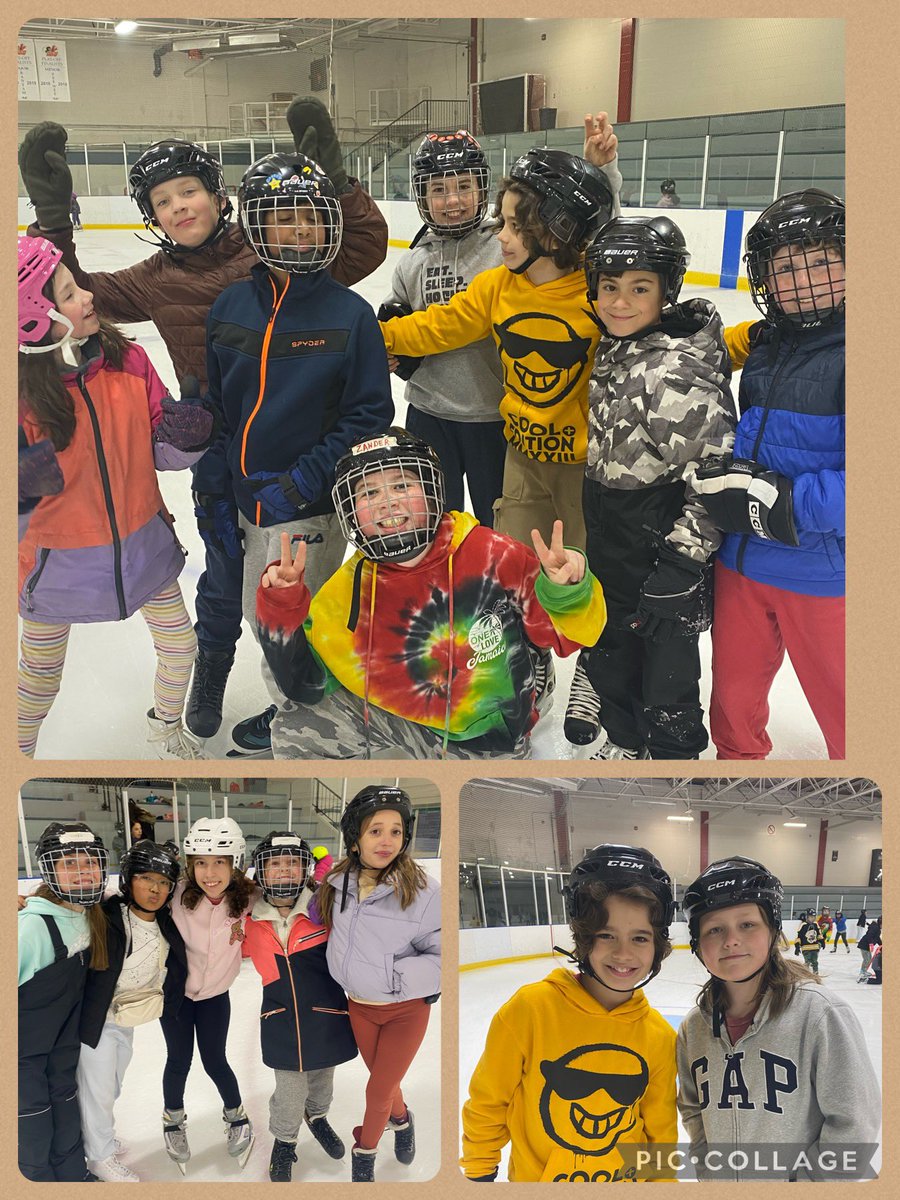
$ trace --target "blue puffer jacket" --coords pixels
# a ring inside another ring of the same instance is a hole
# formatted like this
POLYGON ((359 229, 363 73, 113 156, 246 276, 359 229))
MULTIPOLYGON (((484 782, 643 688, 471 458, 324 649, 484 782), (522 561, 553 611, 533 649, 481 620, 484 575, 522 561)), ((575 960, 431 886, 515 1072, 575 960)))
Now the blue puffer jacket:
POLYGON ((794 547, 748 535, 727 534, 719 551, 719 562, 758 582, 802 594, 831 597, 845 594, 845 322, 841 320, 820 329, 778 341, 775 329, 764 328, 744 366, 739 391, 740 416, 733 455, 751 459, 793 480, 793 505, 800 546, 794 547))

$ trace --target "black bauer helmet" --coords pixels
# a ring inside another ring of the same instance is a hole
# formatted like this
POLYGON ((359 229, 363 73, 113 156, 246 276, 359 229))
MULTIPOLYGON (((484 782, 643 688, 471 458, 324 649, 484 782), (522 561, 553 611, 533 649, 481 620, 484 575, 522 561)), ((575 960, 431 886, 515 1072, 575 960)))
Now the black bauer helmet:
POLYGON ((843 315, 845 308, 844 270, 846 241, 846 213, 844 200, 814 187, 782 196, 762 212, 746 235, 746 263, 753 302, 769 321, 784 328, 805 328, 816 327, 843 315))
POLYGON ((433 543, 444 509, 444 475, 437 454, 428 444, 400 427, 392 427, 383 435, 355 445, 337 462, 332 496, 341 529, 345 537, 370 560, 399 562, 417 555, 433 543), (423 498, 426 512, 415 513, 417 497, 411 493, 417 484, 423 498), (405 479, 386 478, 386 471, 402 471, 405 479), (370 513, 360 513, 360 500, 365 500, 370 513), (369 515, 372 519, 360 521, 359 515, 369 515))
POLYGON ((509 171, 509 178, 533 189, 543 198, 537 210, 540 220, 560 243, 577 246, 586 241, 599 226, 610 220, 615 202, 606 176, 602 171, 582 158, 561 150, 535 148, 516 159, 509 171))
POLYGON ((145 226, 166 246, 173 247, 178 245, 159 231, 150 199, 152 189, 162 183, 184 176, 197 176, 209 193, 221 198, 223 202, 216 228, 204 244, 208 244, 220 235, 233 211, 226 187, 221 163, 199 145, 178 139, 169 139, 155 142, 141 154, 129 171, 128 180, 131 198, 136 202, 142 214, 145 226))
POLYGON ((340 826, 346 855, 356 855, 352 847, 358 842, 364 821, 380 810, 390 810, 399 812, 403 823, 404 833, 404 841, 401 853, 407 849, 411 842, 413 830, 413 818, 412 805, 408 794, 400 788, 376 785, 372 785, 362 789, 347 805, 341 817, 340 826))
POLYGON ((633 216, 620 216, 609 221, 598 230, 586 250, 584 268, 586 277, 588 298, 594 302, 597 298, 600 275, 628 271, 648 271, 661 276, 663 282, 664 300, 672 305, 676 302, 690 258, 682 231, 672 220, 664 216, 645 217, 633 216))
POLYGON ((267 897, 278 899, 296 899, 304 889, 314 868, 314 860, 311 848, 305 840, 291 831, 271 831, 259 842, 252 854, 252 864, 255 870, 255 879, 267 897), (287 857, 300 860, 299 878, 292 877, 277 879, 268 877, 269 870, 274 867, 273 876, 278 870, 277 860, 287 857))
MULTIPOLYGON (((663 918, 664 936, 668 939, 668 929, 674 919, 675 905, 671 879, 657 858, 645 848, 614 844, 601 844, 590 850, 571 872, 563 891, 566 914, 570 923, 584 914, 584 888, 598 881, 614 892, 636 885, 647 887, 660 904, 663 918)), ((632 988, 617 989, 598 978, 589 959, 575 959, 581 971, 614 991, 631 992, 651 981, 659 972, 659 965, 644 979, 632 988)))
POLYGON ((165 876, 170 884, 170 896, 180 875, 180 868, 177 857, 167 845, 159 845, 148 839, 139 839, 121 857, 119 865, 119 891, 131 903, 135 903, 131 885, 134 876, 150 873, 156 873, 165 876))
POLYGON ((415 199, 420 216, 427 227, 439 235, 454 238, 460 237, 474 229, 483 221, 488 206, 491 172, 482 148, 474 137, 465 130, 444 133, 432 132, 425 135, 416 150, 411 163, 411 193, 415 199), (442 219, 437 221, 431 206, 431 200, 442 201, 442 219))
POLYGON ((79 822, 52 822, 42 832, 36 846, 36 861, 42 880, 60 900, 89 907, 99 902, 104 894, 108 878, 109 855, 101 839, 86 824, 79 822), (90 866, 93 878, 75 881, 65 884, 57 878, 57 867, 62 859, 90 866))
POLYGON ((682 907, 689 926, 691 952, 697 955, 699 943, 699 927, 702 916, 719 909, 750 903, 760 906, 775 931, 781 931, 781 907, 783 896, 783 885, 764 865, 754 860, 740 856, 732 856, 713 863, 686 889, 682 899, 682 907))
POLYGON ((327 175, 314 161, 297 152, 293 155, 270 154, 256 161, 245 172, 238 191, 238 222, 247 242, 262 261, 271 267, 291 273, 306 274, 321 271, 333 262, 339 252, 343 226, 343 215, 333 184, 327 175), (266 214, 277 213, 272 226, 266 227, 266 214))

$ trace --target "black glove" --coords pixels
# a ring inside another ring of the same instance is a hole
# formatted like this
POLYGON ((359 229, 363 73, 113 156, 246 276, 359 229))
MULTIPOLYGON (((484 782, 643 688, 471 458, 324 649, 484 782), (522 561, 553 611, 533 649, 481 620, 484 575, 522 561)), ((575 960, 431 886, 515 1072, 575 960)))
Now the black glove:
POLYGON ((709 568, 705 563, 696 562, 664 542, 660 549, 656 567, 645 579, 636 612, 625 623, 640 637, 666 639, 675 636, 694 636, 709 626, 708 584, 709 568))
MULTIPOLYGON (((377 321, 385 322, 410 315, 413 311, 409 306, 394 302, 392 303, 381 303, 377 313, 377 321)), ((398 361, 398 365, 394 373, 404 381, 408 381, 423 361, 422 356, 417 357, 411 356, 395 355, 398 361)))
POLYGON ((299 153, 303 154, 321 166, 332 182, 338 195, 350 188, 347 173, 343 166, 341 149, 332 120, 325 106, 313 97, 295 99, 287 110, 286 119, 294 139, 295 147, 299 153))
POLYGON ((43 122, 28 131, 19 148, 18 161, 25 188, 34 207, 38 225, 44 230, 51 231, 71 228, 70 203, 73 188, 71 172, 65 158, 67 131, 60 125, 53 122, 43 122))
POLYGON ((718 528, 726 532, 748 534, 794 546, 800 545, 794 521, 791 480, 752 461, 726 455, 703 464, 697 469, 693 485, 711 519, 718 528))

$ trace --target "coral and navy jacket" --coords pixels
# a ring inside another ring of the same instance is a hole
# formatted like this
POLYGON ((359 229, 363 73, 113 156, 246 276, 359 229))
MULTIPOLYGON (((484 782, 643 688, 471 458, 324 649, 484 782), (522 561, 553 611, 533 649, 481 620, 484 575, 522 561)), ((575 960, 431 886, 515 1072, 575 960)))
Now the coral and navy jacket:
MULTIPOLYGON (((554 584, 543 574, 536 554, 518 541, 480 525, 471 514, 452 512, 443 515, 433 544, 422 560, 409 568, 373 563, 356 552, 320 589, 311 602, 307 586, 257 589, 257 626, 264 653, 280 688, 293 700, 312 704, 340 686, 386 711, 436 731, 475 750, 511 750, 537 721, 530 643, 565 656, 598 640, 607 614, 600 585, 588 570, 577 585, 554 584)), ((302 708, 291 718, 303 721, 302 708)))
POLYGON ((744 365, 739 392, 740 418, 734 444, 734 456, 751 459, 793 480, 793 509, 800 545, 795 547, 750 535, 727 534, 719 551, 719 563, 756 581, 793 592, 817 596, 843 596, 845 588, 845 324, 843 319, 817 329, 784 338, 771 326, 760 325, 754 330, 749 357, 744 365))
POLYGON ((334 511, 331 496, 336 462, 355 444, 390 427, 394 411, 385 349, 370 304, 323 272, 291 276, 286 284, 276 281, 262 263, 252 269, 250 279, 228 287, 211 307, 207 331, 207 372, 210 400, 224 417, 220 434, 195 471, 194 490, 211 495, 228 495, 232 489, 239 509, 255 525, 266 526, 277 522, 262 510, 247 476, 263 473, 275 476, 297 468, 312 500, 301 515, 309 517, 334 511))
MULTIPOLYGON (((96 338, 85 343, 83 364, 61 376, 74 404, 75 428, 70 444, 56 455, 65 481, 61 493, 43 498, 33 511, 18 550, 19 615, 37 622, 70 624, 126 619, 178 577, 184 565, 185 554, 159 490, 156 471, 185 468, 200 459, 203 451, 185 452, 150 439, 162 416, 161 401, 168 392, 142 349, 134 343, 126 350, 121 371, 110 367, 96 338)), ((27 411, 21 424, 30 445, 47 435, 27 411)))
POLYGON ((327 929, 311 920, 306 911, 308 897, 305 892, 295 904, 291 915, 286 947, 275 930, 281 916, 263 897, 258 899, 246 924, 246 948, 262 980, 261 1040, 263 1062, 269 1067, 278 1070, 308 1071, 332 1067, 355 1058, 357 1050, 350 1024, 346 997, 341 987, 329 974, 326 961, 327 929))

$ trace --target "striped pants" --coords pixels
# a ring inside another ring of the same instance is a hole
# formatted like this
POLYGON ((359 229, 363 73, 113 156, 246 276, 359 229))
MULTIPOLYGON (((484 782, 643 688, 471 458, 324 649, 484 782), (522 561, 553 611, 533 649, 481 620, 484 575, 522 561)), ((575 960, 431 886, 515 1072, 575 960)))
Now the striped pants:
MULTIPOLYGON (((140 609, 151 635, 157 658, 157 665, 154 683, 154 707, 156 716, 165 721, 175 721, 181 716, 197 650, 197 641, 178 583, 174 582, 140 609)), ((19 750, 33 758, 40 728, 59 691, 71 625, 40 623, 23 619, 17 690, 19 750)))

